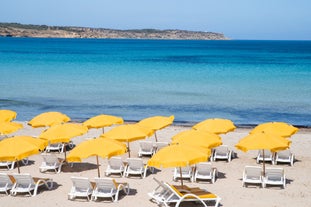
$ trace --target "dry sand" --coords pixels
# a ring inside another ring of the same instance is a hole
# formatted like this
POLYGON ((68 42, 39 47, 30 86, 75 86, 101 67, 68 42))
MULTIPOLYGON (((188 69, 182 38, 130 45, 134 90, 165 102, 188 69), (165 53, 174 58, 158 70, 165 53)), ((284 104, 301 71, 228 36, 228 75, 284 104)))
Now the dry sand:
MULTIPOLYGON (((245 165, 257 165, 255 159, 257 152, 253 151, 245 153, 234 148, 239 139, 247 135, 250 129, 239 128, 234 131, 222 136, 224 144, 229 145, 238 156, 229 163, 225 161, 217 161, 212 163, 221 174, 214 184, 207 182, 192 183, 188 181, 183 182, 189 186, 195 186, 207 189, 222 198, 220 206, 235 207, 285 207, 294 206, 307 207, 311 206, 311 179, 309 178, 311 171, 311 129, 302 129, 290 139, 292 140, 291 150, 295 155, 296 161, 293 167, 286 164, 277 165, 285 169, 287 184, 285 190, 278 187, 258 188, 260 187, 242 187, 242 173, 245 165)), ((48 177, 53 179, 54 183, 54 189, 48 190, 44 187, 40 188, 38 195, 34 197, 30 197, 19 195, 15 197, 2 194, 0 196, 1 207, 27 206, 42 206, 46 207, 63 206, 109 206, 130 207, 135 206, 139 207, 152 206, 156 207, 157 205, 149 200, 147 193, 150 192, 157 186, 152 177, 174 184, 179 184, 172 180, 173 172, 173 168, 161 169, 154 174, 148 173, 146 178, 142 179, 138 177, 122 178, 118 176, 113 176, 117 181, 124 182, 128 182, 130 186, 130 195, 125 196, 122 194, 116 204, 109 201, 102 201, 98 202, 81 200, 71 201, 67 199, 67 194, 70 190, 71 184, 70 176, 83 176, 92 179, 97 176, 96 159, 92 157, 85 159, 83 163, 75 164, 73 168, 67 165, 65 166, 60 174, 50 173, 40 173, 39 169, 42 159, 40 155, 29 156, 30 165, 20 167, 21 173, 29 173, 35 177, 48 177)), ((171 126, 157 132, 159 141, 170 141, 171 137, 181 131, 190 128, 182 126, 171 126)), ((41 128, 33 129, 25 124, 25 128, 15 133, 14 135, 27 135, 38 136, 43 129, 41 128)), ((102 133, 101 129, 96 130, 92 129, 85 135, 72 139, 76 145, 87 138, 96 137, 102 133)), ((138 147, 138 142, 132 142, 130 146, 132 150, 132 157, 137 157, 138 147)), ((107 160, 100 159, 101 165, 100 169, 103 178, 107 164, 107 160)), ((0 171, 10 173, 17 173, 17 168, 9 171, 3 168, 0 171)), ((181 206, 196 206, 192 202, 181 206)), ((59 157, 63 157, 63 154, 56 153, 59 157)), ((122 158, 127 159, 127 153, 122 158)), ((149 139, 154 141, 154 136, 149 139)), ((143 160, 147 162, 147 156, 143 160)), ((109 127, 104 130, 108 131, 109 127)))

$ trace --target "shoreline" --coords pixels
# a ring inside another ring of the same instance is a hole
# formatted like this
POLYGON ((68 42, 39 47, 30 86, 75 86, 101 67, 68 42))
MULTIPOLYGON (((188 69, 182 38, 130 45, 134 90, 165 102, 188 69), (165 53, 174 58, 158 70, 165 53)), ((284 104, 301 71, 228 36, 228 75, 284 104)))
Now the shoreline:
MULTIPOLYGON (((185 127, 191 127, 199 122, 195 122, 179 121, 174 121, 172 125, 170 126, 185 127)), ((256 124, 235 124, 236 127, 242 129, 251 129, 255 127, 259 124, 262 124, 260 123, 256 124)), ((311 126, 307 125, 293 125, 293 126, 298 128, 301 130, 311 130, 311 126)), ((141 120, 124 120, 124 124, 131 124, 139 122, 141 120)), ((86 120, 72 120, 69 122, 76 123, 82 123, 88 119, 84 119, 86 120)), ((22 123, 26 123, 27 124, 29 120, 28 121, 14 120, 12 121, 14 121, 22 123)), ((264 123, 266 122, 261 122, 264 123)), ((203 121, 202 119, 201 121, 203 121)), ((273 122, 272 120, 271 122, 273 122)))

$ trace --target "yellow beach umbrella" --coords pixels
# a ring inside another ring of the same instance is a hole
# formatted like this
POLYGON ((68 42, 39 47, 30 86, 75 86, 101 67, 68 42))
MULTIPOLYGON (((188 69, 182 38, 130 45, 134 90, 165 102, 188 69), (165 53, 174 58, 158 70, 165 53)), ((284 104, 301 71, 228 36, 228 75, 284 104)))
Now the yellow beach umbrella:
POLYGON ((93 139, 85 141, 76 146, 69 154, 67 157, 67 161, 70 162, 81 162, 83 158, 84 159, 92 156, 96 156, 96 158, 98 169, 98 177, 100 177, 99 164, 98 160, 98 156, 104 158, 109 158, 112 156, 120 155, 126 153, 127 149, 127 147, 125 144, 115 140, 107 138, 95 138, 97 139, 93 139))
MULTIPOLYGON (((24 136, 18 136, 10 138, 3 139, 5 140, 0 141, 0 161, 14 161, 18 161, 30 156, 31 155, 37 154, 42 150, 44 149, 44 141, 40 141, 40 140, 35 138, 24 136)), ((17 162, 18 168, 18 172, 20 173, 18 162, 17 162)))
POLYGON ((36 146, 40 151, 42 151, 47 147, 48 143, 48 141, 43 139, 36 138, 29 136, 14 136, 15 139, 21 139, 28 142, 29 143, 36 146))
POLYGON ((101 115, 95 116, 89 119, 84 122, 83 121, 83 125, 89 128, 103 128, 103 133, 104 131, 104 127, 110 126, 114 124, 123 124, 124 121, 123 120, 121 117, 114 116, 102 114, 101 115))
MULTIPOLYGON (((147 165, 153 167, 162 168, 179 167, 180 169, 180 174, 181 172, 181 167, 183 167, 195 164, 199 162, 207 161, 210 155, 210 150, 207 150, 203 148, 183 145, 171 145, 161 149, 152 156, 148 161, 147 165)), ((183 186, 183 182, 181 178, 181 183, 183 186)))
POLYGON ((54 125, 49 128, 39 135, 39 138, 47 140, 50 144, 59 143, 66 143, 70 142, 71 138, 85 134, 88 130, 88 128, 80 124, 70 123, 64 123, 66 124, 62 124, 54 125))
POLYGON ((129 142, 144 139, 147 137, 151 136, 154 132, 152 129, 146 128, 136 124, 126 124, 128 125, 124 125, 118 126, 103 134, 99 137, 109 138, 117 140, 123 142, 127 142, 128 146, 128 152, 130 158, 130 149, 129 142))
POLYGON ((70 121, 70 118, 66 115, 62 113, 58 112, 45 112, 36 116, 31 120, 27 123, 33 127, 43 127, 55 125, 63 123, 70 121))
POLYGON ((236 127, 232 121, 227 119, 213 118, 215 119, 208 119, 198 123, 192 127, 193 129, 206 131, 217 134, 223 134, 232 131, 236 129, 236 127))
MULTIPOLYGON (((173 115, 168 117, 164 116, 155 116, 147 118, 144 119, 138 122, 137 124, 141 126, 153 129, 154 131, 162 129, 172 124, 174 120, 174 116, 173 115)), ((155 133, 155 137, 156 141, 157 141, 156 131, 155 133)))
POLYGON ((289 137, 296 133, 298 130, 298 128, 284 122, 266 122, 268 123, 264 123, 257 126, 250 132, 252 134, 260 132, 264 132, 268 133, 273 134, 284 137, 289 137))
POLYGON ((221 138, 217 135, 212 133, 192 129, 190 130, 183 131, 179 133, 172 137, 172 144, 184 144, 193 146, 197 146, 207 148, 213 148, 218 146, 222 144, 221 138))
POLYGON ((0 124, 0 135, 4 135, 12 133, 24 127, 23 126, 23 125, 19 123, 13 122, 7 122, 1 121, 0 124))
MULTIPOLYGON (((48 144, 62 143, 66 143, 70 142, 71 139, 77 136, 79 136, 85 134, 88 130, 89 129, 81 124, 69 123, 64 123, 66 124, 62 124, 54 125, 49 128, 39 135, 39 138, 47 140, 50 143, 48 144)), ((66 159, 66 148, 64 148, 65 150, 64 155, 65 153, 65 161, 66 159)))
POLYGON ((16 118, 17 113, 15 111, 9 110, 0 110, 0 122, 8 122, 16 118))
MULTIPOLYGON (((246 152, 250 150, 262 150, 264 156, 264 150, 269 150, 274 152, 287 149, 289 146, 291 142, 287 140, 280 136, 275 135, 266 133, 264 132, 259 132, 261 133, 257 133, 251 134, 241 139, 235 146, 237 148, 242 151, 246 152)), ((265 163, 263 158, 263 170, 265 174, 265 163)))

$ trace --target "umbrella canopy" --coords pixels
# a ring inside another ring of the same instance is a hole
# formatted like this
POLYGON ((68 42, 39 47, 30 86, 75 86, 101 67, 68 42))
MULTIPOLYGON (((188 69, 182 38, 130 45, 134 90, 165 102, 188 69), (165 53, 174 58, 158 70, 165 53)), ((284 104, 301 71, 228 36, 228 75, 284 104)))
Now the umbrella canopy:
POLYGON ((154 130, 159 130, 164 128, 172 124, 174 120, 174 116, 173 115, 168 117, 164 116, 155 116, 143 119, 137 123, 139 125, 150 128, 154 130))
MULTIPOLYGON (((0 141, 0 161, 18 161, 23 159, 31 155, 37 154, 41 151, 39 150, 43 150, 47 144, 47 143, 42 140, 36 138, 25 136, 17 136, 15 137, 9 138, 3 139, 5 140, 0 141)), ((18 165, 18 170, 20 173, 19 167, 18 165)))
POLYGON ((63 123, 70 121, 70 118, 66 115, 59 112, 46 112, 36 116, 31 120, 27 123, 33 127, 43 127, 55 125, 63 123))
POLYGON ((4 135, 12 133, 24 127, 23 126, 23 125, 19 123, 12 122, 0 121, 0 135, 4 135))
POLYGON ((88 130, 88 128, 80 124, 70 123, 66 123, 64 124, 54 125, 49 128, 39 135, 39 138, 47 140, 50 144, 59 143, 68 143, 71 139, 71 138, 85 134, 88 130))
POLYGON ((208 119, 198 123, 192 127, 193 129, 206 131, 217 134, 223 134, 232 131, 236 129, 236 127, 232 121, 227 119, 213 118, 215 119, 208 119))
POLYGON ((154 132, 152 129, 146 128, 136 124, 126 124, 128 125, 124 125, 118 126, 105 133, 101 135, 101 137, 114 139, 123 142, 127 142, 128 144, 128 151, 130 157, 130 153, 129 142, 130 142, 142 139, 144 139, 147 137, 151 136, 154 132))
POLYGON ((29 136, 15 136, 12 138, 17 139, 21 139, 28 142, 29 143, 36 146, 40 151, 42 151, 47 147, 48 143, 48 141, 43 139, 36 138, 29 136))
POLYGON ((126 153, 127 149, 127 147, 125 144, 115 140, 107 138, 95 138, 97 139, 93 139, 85 141, 76 146, 69 154, 67 158, 67 161, 72 162, 81 162, 83 158, 84 159, 92 156, 96 156, 97 163, 98 169, 98 177, 100 177, 99 165, 98 160, 98 156, 102 157, 103 158, 109 158, 112 156, 120 155, 126 153))
POLYGON ((250 150, 259 150, 264 149, 276 152, 277 151, 284 150, 288 148, 291 142, 279 136, 263 132, 259 132, 261 133, 251 134, 241 139, 235 146, 237 148, 245 152, 249 151, 250 150))
POLYGON ((172 144, 176 144, 176 143, 180 144, 184 144, 192 146, 197 146, 207 148, 213 148, 218 146, 222 144, 221 138, 217 135, 212 133, 192 129, 190 130, 183 131, 179 133, 172 137, 172 144))
MULTIPOLYGON (((242 151, 246 152, 250 150, 263 150, 263 154, 265 150, 269 150, 274 152, 287 149, 289 146, 291 142, 287 140, 282 137, 276 135, 270 134, 264 132, 260 132, 260 133, 251 134, 241 139, 235 146, 237 148, 242 151)), ((263 159, 263 170, 265 174, 265 163, 263 159)))
MULTIPOLYGON (((168 117, 162 116, 155 116, 147 118, 146 118, 142 120, 137 123, 138 125, 152 129, 156 131, 164 128, 172 124, 174 120, 174 116, 173 115, 168 117)), ((157 142, 156 132, 155 135, 156 140, 157 142)))
MULTIPOLYGON (((179 167, 181 173, 181 167, 183 167, 195 164, 199 162, 207 161, 209 156, 210 156, 210 150, 207 150, 202 148, 183 145, 171 145, 161 149, 152 156, 148 161, 148 166, 156 167, 160 168, 179 167)), ((182 178, 181 181, 182 183, 182 178)))
POLYGON ((284 137, 289 137, 296 133, 298 130, 298 128, 284 122, 266 122, 268 123, 264 123, 257 126, 250 132, 252 134, 260 132, 264 132, 268 133, 273 134, 284 137))
POLYGON ((15 111, 9 110, 0 110, 0 122, 5 121, 3 122, 8 122, 16 118, 17 113, 15 111))
POLYGON ((114 116, 101 114, 101 115, 96 116, 89 119, 84 122, 83 121, 83 125, 89 128, 102 128, 113 125, 114 124, 123 124, 124 121, 123 120, 121 117, 114 116))

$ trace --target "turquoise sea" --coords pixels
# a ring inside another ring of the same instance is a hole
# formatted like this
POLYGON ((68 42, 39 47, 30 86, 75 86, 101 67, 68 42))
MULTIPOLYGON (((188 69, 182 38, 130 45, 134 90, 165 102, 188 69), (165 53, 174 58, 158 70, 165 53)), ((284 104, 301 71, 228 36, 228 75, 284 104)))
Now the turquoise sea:
POLYGON ((126 120, 138 120, 155 115, 162 115, 166 116, 174 114, 176 123, 198 122, 207 118, 217 117, 231 119, 238 125, 256 124, 268 121, 284 121, 296 125, 311 126, 311 41, 240 41, 236 40, 224 41, 143 40, 67 39, 10 38, 0 38, 0 109, 13 109, 18 112, 17 120, 27 121, 39 113, 47 111, 60 111, 70 116, 73 120, 82 121, 90 117, 101 113, 121 116, 126 120))

